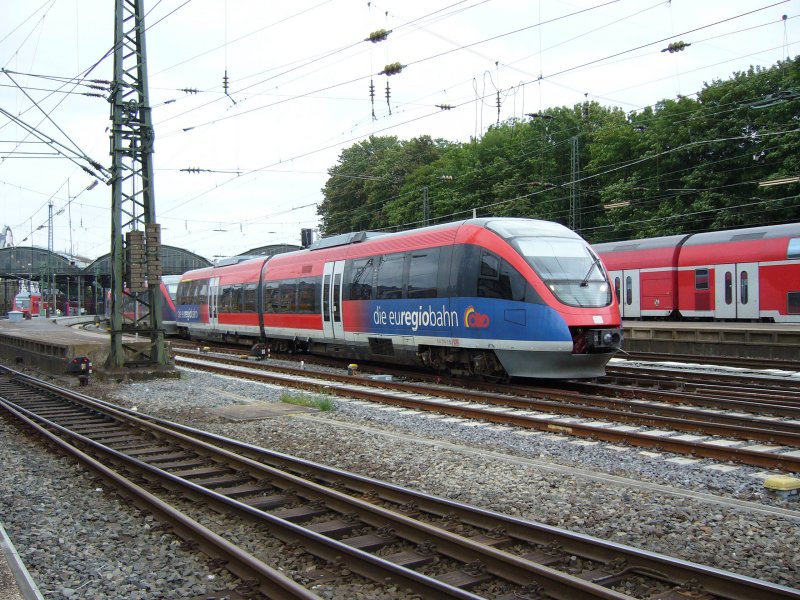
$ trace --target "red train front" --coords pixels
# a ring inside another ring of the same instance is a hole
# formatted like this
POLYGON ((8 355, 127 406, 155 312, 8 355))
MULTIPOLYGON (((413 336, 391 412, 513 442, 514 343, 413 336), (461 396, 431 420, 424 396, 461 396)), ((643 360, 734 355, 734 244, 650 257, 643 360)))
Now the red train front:
POLYGON ((179 330, 190 337, 244 341, 264 340, 276 349, 305 351, 395 363, 420 364, 439 371, 462 372, 489 377, 519 376, 553 378, 592 377, 604 374, 604 366, 621 344, 619 312, 603 265, 583 239, 559 224, 523 219, 485 218, 391 234, 349 234, 322 239, 306 250, 185 273, 179 286, 177 314, 179 330))

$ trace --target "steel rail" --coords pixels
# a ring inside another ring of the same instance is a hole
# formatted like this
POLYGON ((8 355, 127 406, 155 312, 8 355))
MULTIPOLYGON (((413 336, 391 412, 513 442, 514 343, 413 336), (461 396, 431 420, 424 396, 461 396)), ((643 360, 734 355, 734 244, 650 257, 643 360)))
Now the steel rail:
MULTIPOLYGON (((332 510, 345 514, 355 512, 361 520, 375 527, 389 526, 403 538, 419 544, 432 542, 438 552, 465 564, 481 561, 492 574, 523 586, 537 584, 548 594, 555 598, 570 599, 576 597, 610 600, 626 600, 630 597, 549 567, 524 559, 370 503, 230 452, 87 398, 81 399, 70 393, 72 401, 84 403, 117 419, 158 432, 161 439, 169 436, 237 463, 256 477, 267 477, 281 482, 275 486, 285 489, 293 489, 294 494, 311 499, 323 499, 332 510)), ((376 579, 375 568, 381 568, 380 581, 388 577, 399 585, 416 591, 425 597, 480 598, 470 593, 307 529, 169 473, 52 422, 47 423, 51 426, 78 441, 150 474, 201 495, 215 502, 257 519, 288 534, 291 540, 312 548, 314 554, 340 564, 347 564, 352 570, 372 579, 376 579)), ((36 386, 60 394, 57 387, 40 381, 36 386)), ((19 411, 42 421, 47 421, 18 406, 19 411)))
MULTIPOLYGON (((800 425, 791 422, 783 423, 738 415, 712 414, 690 411, 685 408, 644 404, 619 399, 586 394, 579 391, 539 387, 522 389, 527 393, 548 396, 548 400, 536 397, 514 395, 421 383, 376 381, 345 375, 320 373, 287 367, 277 367, 269 366, 270 370, 305 377, 319 378, 344 384, 353 384, 425 395, 504 405, 523 410, 537 410, 598 419, 606 419, 655 427, 669 427, 681 431, 734 437, 738 439, 762 441, 800 447, 800 425)), ((235 358, 206 357, 205 360, 222 361, 255 369, 265 369, 262 364, 235 358)), ((687 400, 687 395, 672 395, 672 401, 687 400)), ((496 386, 501 390, 519 389, 508 386, 496 386)), ((188 356, 176 356, 177 361, 193 358, 188 356)))
MULTIPOLYGON (((766 468, 775 468, 793 472, 800 472, 800 456, 767 453, 734 447, 726 447, 700 441, 691 441, 634 431, 623 432, 592 424, 569 422, 556 418, 535 418, 524 414, 524 409, 516 413, 494 411, 481 407, 437 401, 430 398, 415 398, 407 394, 395 394, 374 389, 364 382, 345 384, 339 384, 335 380, 345 376, 335 376, 329 380, 296 375, 270 374, 242 366, 206 363, 201 360, 176 357, 176 361, 198 369, 226 374, 334 395, 359 398, 370 401, 378 401, 407 408, 437 412, 450 415, 556 433, 562 433, 610 442, 623 442, 637 446, 725 461, 736 462, 766 468)), ((768 441, 782 439, 780 432, 768 436, 758 429, 753 433, 768 441)), ((699 431, 702 429, 687 429, 692 423, 685 421, 676 424, 686 431, 699 431)), ((713 430, 729 435, 730 427, 718 426, 713 430)), ((649 422, 656 423, 655 418, 649 422)))
MULTIPOLYGON (((258 589, 270 598, 285 599, 321 600, 319 596, 289 578, 176 509, 66 441, 49 431, 25 410, 21 410, 4 398, 0 398, 0 406, 56 446, 91 469, 111 485, 124 497, 128 498, 138 507, 154 515, 162 522, 169 523, 178 537, 195 541, 205 554, 224 561, 226 568, 245 581, 253 580, 258 582, 258 589)), ((56 424, 43 421, 47 426, 61 429, 56 424)))
MULTIPOLYGON (((408 505, 410 501, 419 509, 438 516, 453 515, 466 523, 485 530, 501 527, 505 534, 528 543, 549 546, 555 542, 567 552, 602 562, 608 561, 608 554, 624 557, 626 564, 622 572, 599 577, 598 581, 621 577, 625 574, 638 574, 682 585, 697 581, 705 591, 721 597, 741 599, 759 599, 767 596, 777 598, 800 598, 800 592, 774 584, 637 549, 483 509, 474 508, 460 503, 423 494, 365 477, 356 475, 212 434, 113 405, 70 390, 67 396, 76 402, 86 403, 98 410, 103 409, 116 419, 121 412, 138 425, 146 422, 156 426, 155 431, 178 433, 181 440, 186 436, 204 442, 196 448, 232 449, 239 453, 245 451, 250 456, 243 461, 245 467, 252 461, 267 461, 266 467, 303 473, 303 477, 327 482, 339 489, 344 488, 371 498, 366 504, 372 508, 375 495, 384 501, 408 505)), ((20 380, 52 393, 60 391, 56 387, 28 376, 20 376, 20 380)), ((105 449, 104 445, 77 434, 77 439, 105 449)), ((229 504, 229 498, 212 491, 211 498, 229 504)), ((348 510, 352 507, 346 502, 340 510, 348 510)), ((342 493, 332 489, 332 498, 342 493)), ((208 495, 203 487, 195 490, 208 495)), ((160 471, 143 463, 149 470, 160 471)), ((245 505, 245 512, 255 510, 245 505)), ((181 479, 171 475, 179 484, 181 479)), ((319 491, 316 483, 312 489, 319 491)), ((295 478, 290 483, 299 483, 295 478)), ((233 455, 238 461, 241 456, 233 455)), ((261 511, 255 511, 260 518, 261 511)), ((616 595, 608 597, 628 597, 616 595)))
POLYGON ((624 360, 651 362, 674 362, 704 364, 710 364, 720 366, 747 368, 768 368, 773 369, 778 368, 793 371, 800 370, 800 361, 784 359, 751 359, 743 357, 719 357, 685 354, 680 354, 649 352, 634 352, 624 351, 624 360))
POLYGON ((280 469, 288 469, 306 478, 312 478, 366 496, 373 496, 398 505, 415 505, 419 510, 439 516, 454 515, 462 521, 485 530, 500 528, 508 536, 533 544, 544 546, 559 545, 566 553, 575 554, 599 561, 606 561, 609 553, 621 556, 628 563, 626 568, 634 572, 640 570, 650 576, 658 572, 664 579, 683 585, 695 580, 707 592, 727 598, 761 600, 765 597, 780 598, 800 598, 800 591, 730 572, 670 557, 540 523, 503 514, 420 492, 253 445, 244 442, 152 416, 145 416, 149 420, 206 441, 216 446, 223 446, 280 469))

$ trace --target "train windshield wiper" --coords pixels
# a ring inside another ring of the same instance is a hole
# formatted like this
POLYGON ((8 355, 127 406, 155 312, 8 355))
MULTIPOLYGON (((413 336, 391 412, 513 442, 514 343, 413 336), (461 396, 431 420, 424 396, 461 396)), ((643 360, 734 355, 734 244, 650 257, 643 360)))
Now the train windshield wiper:
POLYGON ((589 268, 588 271, 580 284, 580 287, 587 287, 590 276, 593 270, 598 264, 600 261, 600 257, 595 257, 595 258, 589 268))

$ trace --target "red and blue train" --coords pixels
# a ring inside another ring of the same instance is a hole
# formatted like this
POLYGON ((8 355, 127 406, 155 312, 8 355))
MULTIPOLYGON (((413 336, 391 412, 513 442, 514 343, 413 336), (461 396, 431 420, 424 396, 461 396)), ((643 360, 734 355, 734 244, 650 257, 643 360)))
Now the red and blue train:
MULTIPOLYGON (((176 309, 176 304, 177 290, 181 277, 180 275, 166 275, 161 277, 160 286, 159 290, 162 300, 162 325, 166 335, 177 335, 176 309)), ((132 298, 128 295, 124 295, 123 302, 123 314, 125 319, 129 321, 134 321, 147 317, 148 311, 146 308, 142 314, 135 314, 136 304, 132 298)), ((107 290, 105 302, 104 315, 106 319, 110 319, 111 307, 111 290, 107 290)))
POLYGON ((684 319, 762 321, 785 323, 800 323, 800 223, 680 235, 599 244, 592 246, 604 262, 612 278, 622 317, 626 319, 684 319))
POLYGON ((482 218, 389 234, 361 232, 323 238, 306 249, 274 256, 238 260, 184 273, 179 284, 177 298, 177 331, 188 338, 266 344, 274 350, 317 353, 363 360, 421 365, 436 371, 466 373, 486 377, 583 378, 604 375, 605 365, 621 345, 620 313, 606 271, 599 257, 579 235, 556 223, 526 219, 482 218))

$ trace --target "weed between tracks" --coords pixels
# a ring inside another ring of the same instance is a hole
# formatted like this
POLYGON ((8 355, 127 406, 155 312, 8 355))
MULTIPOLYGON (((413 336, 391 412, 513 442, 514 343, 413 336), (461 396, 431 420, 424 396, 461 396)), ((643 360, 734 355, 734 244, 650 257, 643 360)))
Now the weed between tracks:
POLYGON ((287 392, 281 393, 280 401, 286 403, 301 406, 315 408, 321 411, 325 412, 333 410, 333 403, 331 399, 322 397, 303 395, 292 394, 287 392))

